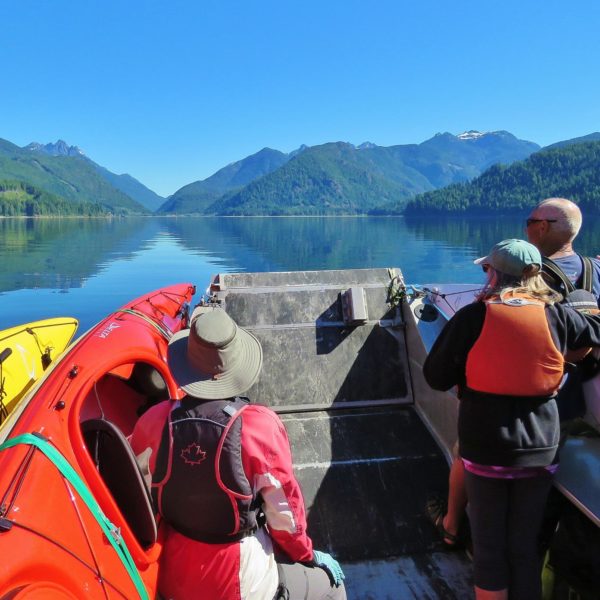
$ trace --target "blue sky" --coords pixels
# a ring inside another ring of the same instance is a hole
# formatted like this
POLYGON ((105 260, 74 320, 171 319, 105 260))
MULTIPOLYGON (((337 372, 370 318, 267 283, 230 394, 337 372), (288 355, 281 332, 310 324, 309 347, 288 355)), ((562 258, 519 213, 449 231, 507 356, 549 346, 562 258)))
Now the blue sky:
POLYGON ((367 140, 383 146, 421 142, 439 132, 507 130, 519 137, 545 145, 600 130, 600 43, 600 3, 595 1, 515 0, 369 0, 245 0, 144 0, 22 0, 0 3, 0 68, 0 137, 22 146, 32 141, 46 143, 60 139, 81 147, 91 159, 117 173, 127 172, 161 195, 169 195, 187 183, 205 178, 223 166, 268 146, 288 152, 303 144, 312 145, 338 140, 359 144, 367 140))

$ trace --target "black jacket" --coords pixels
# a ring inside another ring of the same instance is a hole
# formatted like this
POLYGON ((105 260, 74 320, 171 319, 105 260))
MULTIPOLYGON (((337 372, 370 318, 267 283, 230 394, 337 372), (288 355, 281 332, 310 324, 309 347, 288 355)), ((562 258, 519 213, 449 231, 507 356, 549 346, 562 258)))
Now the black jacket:
MULTIPOLYGON (((501 396, 469 390, 466 386, 466 363, 469 352, 480 335, 486 314, 486 305, 482 302, 476 302, 460 309, 446 325, 430 351, 424 366, 424 375, 431 388, 446 391, 456 384, 461 402, 459 413, 459 443, 461 456, 476 463, 503 466, 546 466, 554 461, 558 447, 559 431, 558 414, 554 397, 501 396)), ((600 345, 600 317, 586 315, 558 304, 546 306, 545 313, 552 338, 559 351, 564 355, 567 350, 600 345)), ((491 368, 502 368, 494 357, 490 357, 491 368)))

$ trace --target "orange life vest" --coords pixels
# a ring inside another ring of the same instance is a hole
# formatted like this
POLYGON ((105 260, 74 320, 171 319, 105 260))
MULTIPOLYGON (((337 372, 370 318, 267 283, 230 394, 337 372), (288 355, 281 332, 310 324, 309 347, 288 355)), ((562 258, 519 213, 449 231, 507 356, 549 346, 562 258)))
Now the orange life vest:
POLYGON ((485 301, 486 311, 483 327, 479 337, 468 354, 466 366, 466 384, 468 388, 490 394, 517 396, 548 396, 556 392, 560 385, 564 370, 564 358, 553 341, 545 313, 545 304, 529 296, 514 294, 502 300, 498 297, 493 297, 485 301))

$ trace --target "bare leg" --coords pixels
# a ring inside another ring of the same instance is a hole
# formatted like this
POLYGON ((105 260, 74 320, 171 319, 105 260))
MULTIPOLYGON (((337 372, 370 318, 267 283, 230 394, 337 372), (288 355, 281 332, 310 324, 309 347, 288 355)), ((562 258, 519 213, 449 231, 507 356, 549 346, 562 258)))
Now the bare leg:
MULTIPOLYGON (((449 479, 448 508, 447 513, 443 520, 443 525, 445 530, 452 535, 456 535, 463 517, 467 503, 467 497, 463 462, 460 457, 456 457, 452 464, 449 479)), ((451 540, 446 541, 451 542, 451 540)))
POLYGON ((508 600, 508 590, 506 589, 495 591, 485 590, 475 586, 475 592, 476 600, 508 600))

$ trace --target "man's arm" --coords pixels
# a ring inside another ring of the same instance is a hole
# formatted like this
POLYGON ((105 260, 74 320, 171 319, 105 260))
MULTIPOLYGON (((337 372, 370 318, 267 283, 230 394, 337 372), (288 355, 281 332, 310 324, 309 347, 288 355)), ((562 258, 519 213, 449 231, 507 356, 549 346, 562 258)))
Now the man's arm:
POLYGON ((582 348, 596 346, 600 346, 600 315, 594 315, 586 314, 560 304, 556 304, 548 308, 547 315, 550 326, 553 327, 559 346, 560 351, 564 354, 567 349, 576 350, 582 348))

